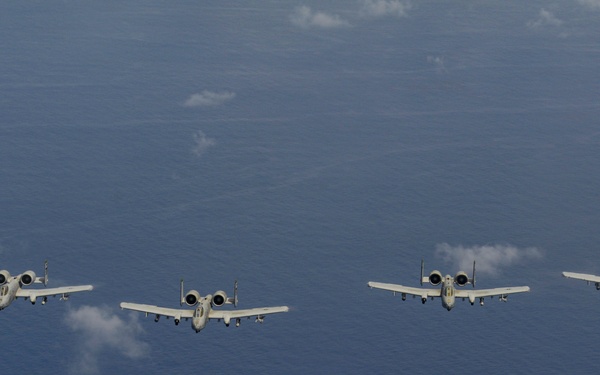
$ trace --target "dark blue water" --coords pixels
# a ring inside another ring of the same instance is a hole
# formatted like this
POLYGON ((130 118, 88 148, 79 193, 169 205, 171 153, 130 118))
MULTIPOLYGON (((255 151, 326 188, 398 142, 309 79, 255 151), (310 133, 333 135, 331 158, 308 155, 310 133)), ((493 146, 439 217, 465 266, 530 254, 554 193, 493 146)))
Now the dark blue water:
POLYGON ((50 261, 50 286, 94 283, 95 291, 39 307, 20 301, 0 313, 4 348, 2 366, 8 372, 147 374, 186 372, 285 374, 324 373, 414 373, 479 371, 487 374, 598 373, 594 347, 600 337, 598 293, 584 283, 561 278, 560 271, 600 273, 597 251, 600 203, 597 197, 600 167, 598 10, 577 2, 473 4, 413 3, 403 16, 368 16, 360 11, 366 3, 235 2, 217 6, 194 2, 38 2, 0 4, 0 267, 14 274, 30 269, 41 273, 44 258, 50 261), (510 297, 506 304, 488 300, 484 308, 461 303, 449 314, 436 302, 405 301, 365 286, 369 280, 418 286, 420 258, 426 259, 426 268, 453 274, 459 269, 434 254, 437 244, 456 246, 506 245, 539 251, 541 258, 523 258, 490 274, 478 274, 479 288, 529 284, 530 294, 510 297), (238 329, 214 322, 198 336, 187 326, 118 311, 119 301, 178 307, 178 279, 205 295, 220 289, 231 292, 234 278, 239 280, 240 308, 289 304, 291 312, 267 318, 262 326, 246 320, 238 329), (300 5, 346 22, 340 27, 296 26, 291 21, 300 5), (206 92, 231 95, 212 106, 184 106, 191 95, 206 92))

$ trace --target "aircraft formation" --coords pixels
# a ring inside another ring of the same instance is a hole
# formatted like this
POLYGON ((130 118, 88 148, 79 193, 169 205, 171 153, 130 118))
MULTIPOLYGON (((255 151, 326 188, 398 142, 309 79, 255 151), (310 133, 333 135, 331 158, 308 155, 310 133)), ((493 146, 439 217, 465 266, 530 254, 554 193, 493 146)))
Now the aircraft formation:
MULTIPOLYGON (((124 302, 120 302, 121 309, 136 311, 155 316, 155 323, 163 316, 167 319, 173 318, 175 325, 179 325, 182 319, 191 320, 191 328, 197 333, 204 329, 210 320, 223 321, 227 327, 233 320, 238 328, 242 319, 254 317, 256 322, 262 323, 266 315, 288 312, 289 306, 263 307, 237 310, 233 309, 215 309, 227 304, 238 305, 238 282, 234 281, 233 297, 229 297, 221 290, 202 296, 195 290, 191 290, 184 294, 184 283, 183 278, 180 282, 180 307, 185 304, 189 308, 170 308, 153 305, 124 302)), ((472 306, 478 299, 480 305, 484 306, 484 298, 497 296, 500 301, 506 302, 508 295, 530 291, 529 286, 506 287, 475 290, 475 260, 473 266, 471 278, 463 270, 453 275, 442 276, 442 272, 435 270, 425 277, 424 263, 422 259, 420 284, 429 283, 438 288, 422 288, 369 281, 367 287, 390 291, 401 294, 403 301, 409 295, 420 298, 424 305, 428 299, 441 298, 442 307, 449 311, 454 307, 457 299, 468 300, 472 306), (460 289, 469 284, 473 286, 472 290, 460 289)), ((72 293, 92 291, 93 285, 68 286, 55 288, 33 289, 24 288, 36 283, 48 285, 48 261, 44 262, 44 277, 37 277, 32 270, 13 276, 6 270, 0 270, 0 310, 6 308, 15 300, 21 298, 28 300, 34 305, 39 297, 44 306, 49 296, 61 296, 59 300, 67 300, 72 293)), ((595 284, 597 290, 600 290, 600 276, 569 272, 562 272, 563 277, 583 280, 595 284)))
MULTIPOLYGON (((192 320, 191 325, 197 334, 206 326, 209 320, 223 320, 227 327, 234 318, 236 327, 239 327, 242 318, 255 317, 257 323, 263 323, 265 316, 271 314, 289 312, 288 306, 268 307, 238 310, 215 310, 214 307, 219 307, 225 304, 233 304, 236 308, 238 303, 237 280, 234 284, 234 298, 228 298, 225 292, 221 290, 203 297, 195 290, 191 290, 184 295, 184 284, 182 279, 180 285, 180 305, 186 304, 194 309, 174 309, 150 305, 122 302, 119 307, 126 309, 155 315, 155 321, 158 322, 161 316, 174 319, 175 325, 179 324, 181 319, 192 320)), ((72 286, 42 289, 24 289, 23 287, 36 283, 42 283, 45 287, 48 282, 48 260, 44 264, 44 277, 37 277, 33 271, 28 271, 12 277, 7 270, 0 270, 0 310, 6 308, 15 300, 19 298, 29 299, 31 303, 35 304, 38 298, 42 297, 42 304, 46 304, 48 296, 54 296, 61 295, 61 300, 67 300, 72 293, 94 290, 92 285, 72 286)))

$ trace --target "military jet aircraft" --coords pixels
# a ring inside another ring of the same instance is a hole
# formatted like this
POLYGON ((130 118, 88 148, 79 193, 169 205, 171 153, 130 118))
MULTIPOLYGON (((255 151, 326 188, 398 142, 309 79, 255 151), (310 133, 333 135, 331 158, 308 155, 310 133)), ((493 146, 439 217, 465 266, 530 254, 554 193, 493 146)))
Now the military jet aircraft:
POLYGON ((472 306, 478 297, 480 305, 483 306, 485 297, 499 296, 499 299, 506 302, 508 294, 527 292, 531 289, 527 286, 474 290, 462 290, 455 288, 454 284, 461 287, 471 283, 475 288, 475 260, 473 263, 473 271, 471 279, 463 270, 459 272, 453 277, 447 274, 444 278, 440 272, 441 271, 433 270, 428 277, 424 276, 424 262, 422 259, 421 266, 421 286, 425 282, 441 287, 434 289, 407 287, 402 285, 373 282, 368 282, 368 287, 391 291, 395 294, 401 292, 402 300, 406 300, 406 295, 413 295, 413 297, 420 297, 423 304, 427 301, 428 298, 441 297, 442 306, 449 311, 455 306, 455 302, 457 298, 468 299, 472 306))
POLYGON ((54 296, 61 295, 61 300, 67 300, 71 293, 94 290, 92 285, 71 286, 54 288, 40 289, 22 289, 22 287, 30 285, 34 283, 42 283, 45 287, 48 282, 48 261, 45 261, 44 268, 44 277, 36 277, 36 274, 31 270, 15 276, 11 276, 9 272, 5 270, 0 270, 0 310, 2 310, 10 305, 15 299, 20 298, 29 299, 32 304, 36 303, 38 297, 42 298, 41 304, 46 304, 48 296, 54 296))
POLYGON ((237 280, 234 284, 234 297, 229 299, 224 291, 218 291, 211 295, 210 294, 203 297, 195 290, 191 290, 184 296, 184 281, 180 280, 180 305, 186 304, 195 309, 174 309, 150 305, 122 302, 120 308, 136 311, 143 312, 148 316, 148 314, 155 315, 155 322, 158 322, 161 316, 168 318, 172 317, 176 326, 180 323, 181 319, 192 320, 191 325, 194 330, 198 333, 205 327, 210 319, 222 320, 226 326, 229 326, 232 319, 234 319, 236 327, 239 327, 242 318, 256 317, 256 322, 262 323, 266 315, 290 311, 287 306, 257 308, 240 310, 216 310, 212 307, 219 307, 225 304, 233 304, 236 308, 238 303, 237 290, 237 280))

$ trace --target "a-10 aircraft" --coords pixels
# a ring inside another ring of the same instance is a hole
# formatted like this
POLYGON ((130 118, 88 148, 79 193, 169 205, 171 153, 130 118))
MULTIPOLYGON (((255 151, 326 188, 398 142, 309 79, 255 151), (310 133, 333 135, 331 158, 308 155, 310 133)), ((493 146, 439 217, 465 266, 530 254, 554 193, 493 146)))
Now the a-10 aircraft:
POLYGON ((456 298, 468 299, 472 306, 478 297, 481 307, 484 303, 484 297, 488 297, 499 296, 500 300, 506 302, 509 294, 525 292, 531 291, 528 286, 497 288, 491 289, 469 290, 462 290, 455 288, 454 284, 461 287, 471 283, 475 288, 475 260, 473 263, 473 271, 471 279, 464 271, 458 272, 454 277, 447 275, 443 278, 441 273, 436 270, 432 271, 428 277, 424 276, 424 262, 422 259, 421 266, 421 286, 425 282, 442 287, 434 289, 409 287, 400 285, 368 281, 368 287, 373 288, 386 290, 402 294, 402 300, 406 300, 406 296, 410 295, 421 298, 423 305, 428 298, 441 297, 442 306, 449 311, 455 306, 456 298))
POLYGON ((234 284, 234 297, 229 299, 224 291, 218 291, 211 295, 210 294, 203 297, 195 290, 191 290, 184 295, 183 279, 180 283, 180 306, 186 304, 195 309, 177 309, 167 308, 151 305, 122 302, 120 308, 136 311, 143 312, 147 315, 151 314, 155 315, 155 322, 158 322, 161 316, 172 317, 176 326, 180 323, 181 319, 187 320, 192 319, 191 326, 198 333, 205 327, 210 319, 222 320, 227 327, 234 318, 236 327, 239 327, 242 318, 256 317, 256 322, 262 323, 264 319, 265 315, 286 312, 290 311, 287 306, 257 308, 238 310, 216 310, 212 307, 219 307, 225 304, 233 304, 236 308, 238 303, 237 288, 237 280, 234 284))
POLYGON ((38 297, 42 298, 41 303, 45 305, 48 296, 54 296, 61 295, 61 300, 67 300, 71 293, 94 290, 92 285, 71 286, 54 288, 40 289, 22 289, 22 287, 30 285, 34 283, 42 283, 45 287, 48 282, 48 261, 45 261, 44 268, 44 277, 36 277, 36 274, 31 270, 15 276, 11 276, 9 272, 5 270, 0 270, 0 310, 2 310, 10 305, 15 299, 20 298, 29 299, 32 304, 35 304, 38 297))
POLYGON ((589 283, 587 284, 594 283, 597 290, 600 290, 600 276, 593 275, 589 274, 576 273, 570 272, 562 272, 562 275, 567 278, 571 278, 581 280, 587 281, 589 283))

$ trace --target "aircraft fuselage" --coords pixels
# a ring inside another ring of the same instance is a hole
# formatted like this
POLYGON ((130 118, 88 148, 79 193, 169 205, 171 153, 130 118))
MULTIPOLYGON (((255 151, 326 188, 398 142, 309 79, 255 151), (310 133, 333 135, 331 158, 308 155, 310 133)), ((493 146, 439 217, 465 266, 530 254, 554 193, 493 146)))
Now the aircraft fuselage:
POLYGON ((441 298, 442 302, 442 306, 449 311, 454 307, 455 303, 455 294, 454 279, 451 275, 446 275, 443 281, 442 286, 441 298))
POLYGON ((197 333, 201 331, 207 325, 209 318, 210 312, 212 308, 211 302, 212 300, 212 295, 208 295, 200 299, 196 308, 194 311, 194 315, 192 319, 192 327, 197 333))
POLYGON ((11 277, 5 284, 0 287, 0 311, 7 307, 15 300, 17 291, 20 289, 20 285, 18 277, 11 277))

